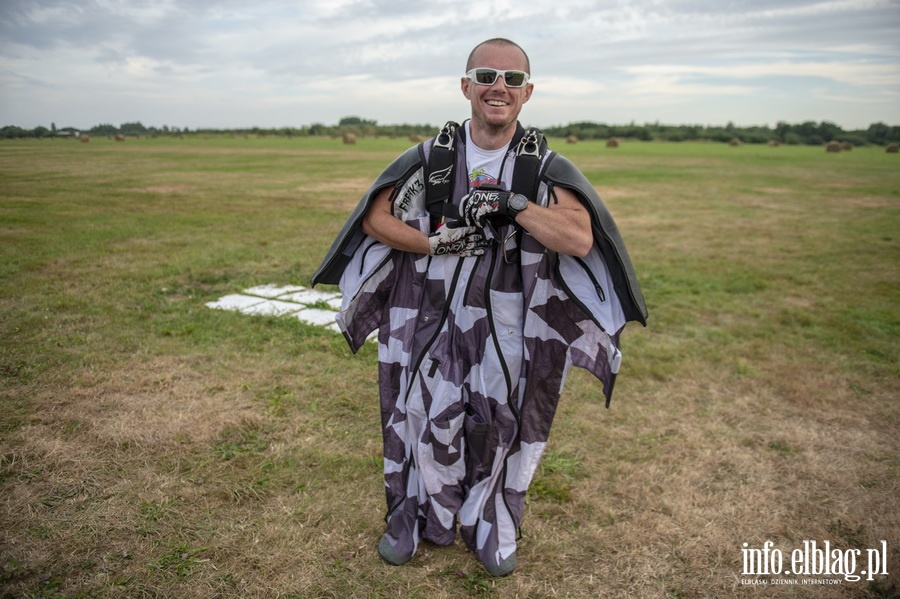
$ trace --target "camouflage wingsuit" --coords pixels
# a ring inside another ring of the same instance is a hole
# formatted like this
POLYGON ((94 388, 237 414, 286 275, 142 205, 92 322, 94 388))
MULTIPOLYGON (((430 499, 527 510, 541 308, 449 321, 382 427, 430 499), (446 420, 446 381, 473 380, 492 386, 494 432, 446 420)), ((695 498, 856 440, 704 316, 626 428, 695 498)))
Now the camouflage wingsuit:
MULTIPOLYGON (((607 405, 620 362, 619 335, 627 320, 645 323, 646 312, 639 286, 615 224, 592 186, 568 160, 548 150, 543 160, 538 197, 532 200, 546 207, 557 184, 573 189, 591 213, 595 243, 587 258, 576 258, 549 251, 524 230, 510 237, 514 224, 502 225, 494 242, 482 256, 431 256, 394 250, 360 232, 361 218, 379 191, 392 186, 393 215, 427 235, 431 226, 425 202, 425 166, 432 140, 409 149, 384 171, 362 198, 311 282, 340 284, 344 301, 337 322, 355 353, 373 330, 378 329, 380 398, 384 449, 384 474, 388 512, 386 537, 398 554, 413 555, 422 538, 443 546, 455 541, 457 518, 463 540, 487 566, 496 566, 514 554, 526 492, 545 447, 565 378, 571 364, 587 369, 602 381, 607 405)), ((468 191, 464 135, 459 127, 454 202, 468 191)), ((512 143, 500 180, 509 182, 515 159, 512 143)))

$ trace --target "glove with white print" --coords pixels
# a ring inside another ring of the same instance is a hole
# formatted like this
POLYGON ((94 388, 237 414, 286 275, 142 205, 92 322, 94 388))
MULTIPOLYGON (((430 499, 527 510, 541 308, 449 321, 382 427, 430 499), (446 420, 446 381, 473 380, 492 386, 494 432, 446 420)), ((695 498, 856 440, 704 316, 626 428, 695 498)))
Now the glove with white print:
POLYGON ((512 192, 506 191, 493 186, 481 186, 462 198, 460 205, 460 217, 467 226, 473 226, 484 228, 488 218, 496 214, 503 215, 507 214, 508 199, 512 196, 512 192))
POLYGON ((447 255, 458 255, 463 257, 484 254, 484 247, 489 244, 475 227, 468 227, 461 224, 444 224, 439 227, 437 231, 428 237, 430 249, 429 253, 436 256, 447 255))

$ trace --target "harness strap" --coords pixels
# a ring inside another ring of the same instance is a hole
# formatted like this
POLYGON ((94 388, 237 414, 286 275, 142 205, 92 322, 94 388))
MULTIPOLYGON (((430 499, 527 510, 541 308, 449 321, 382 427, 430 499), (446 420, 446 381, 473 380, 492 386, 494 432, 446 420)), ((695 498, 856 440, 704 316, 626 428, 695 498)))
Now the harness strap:
POLYGON ((446 212, 453 189, 454 169, 456 158, 456 132, 459 125, 452 121, 448 121, 434 140, 427 166, 426 187, 426 202, 428 211, 431 216, 431 229, 435 230, 446 212))
POLYGON ((530 128, 523 134, 516 147, 516 160, 514 166, 511 191, 524 195, 531 201, 536 201, 538 189, 538 173, 542 158, 547 149, 547 143, 541 131, 535 128, 530 128))

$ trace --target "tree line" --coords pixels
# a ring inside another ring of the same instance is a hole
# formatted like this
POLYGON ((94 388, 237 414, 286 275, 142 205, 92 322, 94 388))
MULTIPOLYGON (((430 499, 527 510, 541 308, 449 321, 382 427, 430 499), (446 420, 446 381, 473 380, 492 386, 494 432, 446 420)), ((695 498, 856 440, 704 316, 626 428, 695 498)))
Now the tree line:
MULTIPOLYGON (((543 128, 545 134, 552 137, 572 137, 582 140, 605 140, 610 138, 676 142, 702 140, 718 142, 730 142, 734 140, 750 144, 762 144, 777 142, 792 145, 819 145, 833 141, 848 142, 858 146, 900 143, 900 126, 893 126, 880 122, 870 124, 867 129, 845 130, 830 121, 815 122, 809 121, 795 124, 779 121, 774 128, 767 126, 738 127, 730 122, 723 126, 689 125, 666 125, 658 123, 615 125, 593 122, 579 122, 543 128)), ((343 117, 335 126, 316 123, 299 127, 214 129, 144 126, 141 122, 123 123, 117 127, 111 124, 99 124, 87 129, 68 127, 58 129, 53 122, 49 128, 40 126, 30 130, 8 125, 0 129, 0 138, 56 138, 75 137, 79 135, 150 137, 196 135, 221 136, 271 136, 294 137, 324 136, 333 137, 351 133, 359 137, 389 137, 434 136, 440 127, 424 124, 380 125, 375 121, 354 117, 343 117)))
POLYGON ((561 137, 573 136, 581 140, 596 139, 603 140, 612 138, 675 142, 704 140, 722 142, 738 141, 750 144, 763 144, 778 142, 790 145, 821 145, 832 141, 847 142, 857 146, 872 145, 883 145, 900 142, 900 126, 890 126, 881 122, 870 124, 867 129, 846 131, 836 124, 827 121, 817 122, 811 121, 795 124, 779 121, 774 128, 767 126, 737 127, 730 122, 724 126, 684 125, 672 126, 658 123, 639 125, 611 125, 589 122, 583 122, 542 129, 546 135, 561 137))

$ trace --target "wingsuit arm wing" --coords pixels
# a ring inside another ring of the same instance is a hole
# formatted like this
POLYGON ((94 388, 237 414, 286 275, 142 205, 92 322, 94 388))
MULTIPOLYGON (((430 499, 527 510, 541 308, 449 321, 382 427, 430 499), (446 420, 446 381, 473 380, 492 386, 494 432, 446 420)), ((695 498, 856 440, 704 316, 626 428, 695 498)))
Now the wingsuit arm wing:
POLYGON ((554 184, 571 189, 576 192, 591 214, 592 226, 595 242, 608 265, 613 281, 627 320, 639 322, 646 327, 647 310, 638 280, 633 268, 630 258, 616 223, 597 192, 580 170, 569 159, 554 153, 545 169, 544 178, 554 184))

